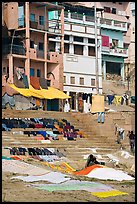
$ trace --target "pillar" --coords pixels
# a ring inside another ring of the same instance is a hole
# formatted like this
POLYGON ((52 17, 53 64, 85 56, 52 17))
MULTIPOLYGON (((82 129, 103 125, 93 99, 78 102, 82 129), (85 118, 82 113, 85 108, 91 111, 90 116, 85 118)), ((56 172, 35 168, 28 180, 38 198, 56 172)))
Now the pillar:
MULTIPOLYGON (((83 54, 84 56, 88 56, 88 46, 86 45, 84 45, 83 54)), ((84 43, 88 44, 88 38, 84 38, 84 43)))
POLYGON ((121 75, 123 82, 124 80, 124 63, 121 63, 121 75))
POLYGON ((9 55, 9 82, 12 83, 13 83, 13 56, 11 55, 9 55))
POLYGON ((48 46, 47 37, 47 33, 45 33, 44 36, 44 60, 45 58, 44 67, 44 78, 47 78, 47 68, 48 70, 47 63, 47 52, 48 46))
POLYGON ((106 61, 103 61, 103 72, 104 80, 106 80, 106 61))
POLYGON ((29 8, 29 2, 25 2, 25 18, 26 32, 26 55, 27 59, 25 61, 25 73, 28 77, 28 82, 30 85, 30 53, 29 55, 30 47, 30 35, 29 26, 30 28, 29 21, 30 17, 29 8))
MULTIPOLYGON (((71 43, 69 45, 69 54, 74 54, 74 45, 71 43)), ((70 42, 73 42, 73 36, 69 36, 69 38, 70 42)))
POLYGON ((61 54, 64 54, 64 9, 61 9, 61 17, 60 15, 61 23, 61 36, 62 34, 61 39, 61 54))
POLYGON ((78 111, 78 93, 76 93, 76 111, 78 111))

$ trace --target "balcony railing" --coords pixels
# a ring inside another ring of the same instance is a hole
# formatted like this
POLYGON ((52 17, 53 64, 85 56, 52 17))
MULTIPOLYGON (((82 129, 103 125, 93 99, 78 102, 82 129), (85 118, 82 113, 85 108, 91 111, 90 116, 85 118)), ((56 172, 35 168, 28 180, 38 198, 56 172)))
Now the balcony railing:
POLYGON ((110 52, 113 53, 123 54, 128 55, 128 50, 124 48, 110 48, 110 52))
POLYGON ((2 50, 3 54, 7 54, 11 53, 12 54, 25 55, 26 53, 26 51, 24 47, 20 45, 11 45, 11 44, 3 46, 3 52, 2 50))
POLYGON ((103 25, 103 24, 106 25, 118 27, 122 28, 126 28, 126 24, 127 23, 118 21, 107 19, 101 18, 100 20, 100 24, 103 25))

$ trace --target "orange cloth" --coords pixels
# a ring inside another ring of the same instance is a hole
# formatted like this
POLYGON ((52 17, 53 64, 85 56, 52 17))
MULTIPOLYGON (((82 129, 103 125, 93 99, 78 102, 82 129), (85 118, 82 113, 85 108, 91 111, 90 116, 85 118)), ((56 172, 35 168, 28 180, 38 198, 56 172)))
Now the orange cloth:
POLYGON ((36 98, 36 106, 40 107, 40 99, 36 98))
POLYGON ((96 168, 104 168, 100 165, 97 164, 87 167, 80 171, 76 172, 73 173, 76 175, 86 175, 90 173, 90 172, 96 168))
POLYGON ((40 90, 40 85, 39 78, 37 77, 30 76, 30 83, 34 89, 40 90))

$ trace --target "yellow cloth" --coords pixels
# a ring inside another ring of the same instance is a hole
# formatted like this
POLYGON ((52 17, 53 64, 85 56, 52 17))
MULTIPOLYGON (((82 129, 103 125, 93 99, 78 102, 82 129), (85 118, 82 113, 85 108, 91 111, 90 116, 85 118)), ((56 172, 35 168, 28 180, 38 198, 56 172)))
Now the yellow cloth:
POLYGON ((112 196, 125 195, 129 193, 118 191, 120 190, 110 190, 112 191, 100 192, 91 192, 92 195, 102 198, 104 198, 112 196))
POLYGON ((63 92, 59 90, 52 87, 48 87, 48 89, 42 89, 40 86, 40 90, 38 90, 34 89, 31 85, 29 85, 29 89, 23 88, 19 88, 17 87, 13 84, 9 84, 10 87, 17 91, 22 95, 27 97, 31 97, 31 96, 41 99, 65 99, 72 98, 63 92))
POLYGON ((104 102, 104 96, 100 95, 93 95, 92 98, 91 112, 94 113, 100 112, 104 112, 105 111, 104 102))
POLYGON ((121 102, 122 96, 114 96, 114 101, 116 105, 116 106, 120 104, 121 102))

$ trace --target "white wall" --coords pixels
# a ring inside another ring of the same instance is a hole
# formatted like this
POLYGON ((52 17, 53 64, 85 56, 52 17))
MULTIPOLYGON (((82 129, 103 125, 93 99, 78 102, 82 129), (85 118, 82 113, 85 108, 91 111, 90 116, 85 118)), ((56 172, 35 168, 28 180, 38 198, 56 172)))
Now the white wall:
POLYGON ((68 71, 70 72, 88 74, 95 74, 95 57, 88 56, 72 55, 68 54, 64 54, 64 72, 68 72, 68 71), (75 59, 75 63, 74 61, 75 59))

